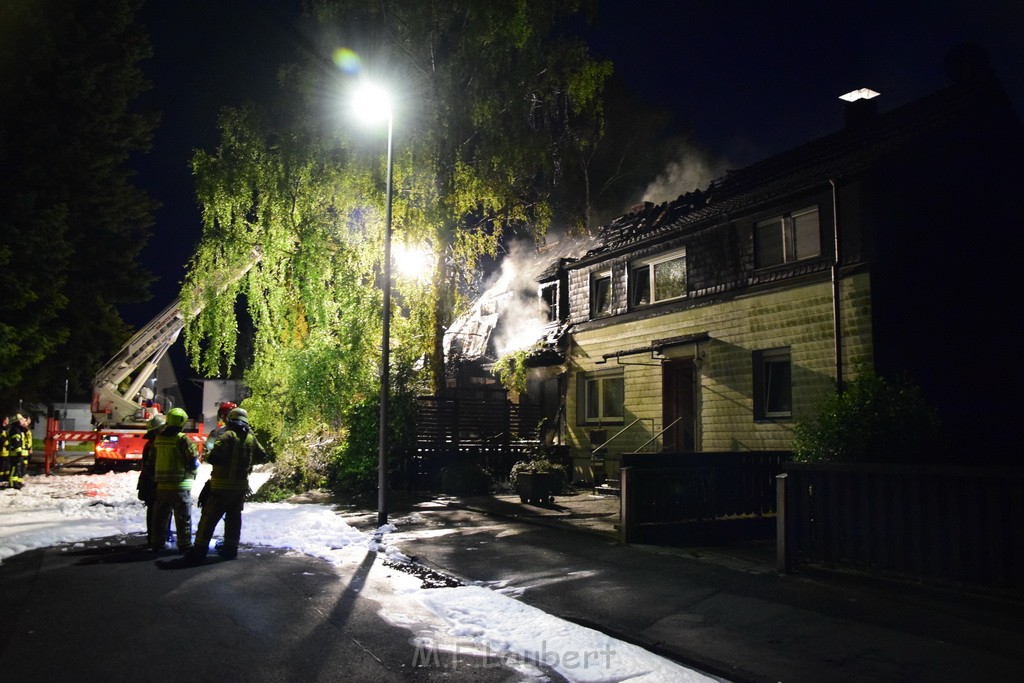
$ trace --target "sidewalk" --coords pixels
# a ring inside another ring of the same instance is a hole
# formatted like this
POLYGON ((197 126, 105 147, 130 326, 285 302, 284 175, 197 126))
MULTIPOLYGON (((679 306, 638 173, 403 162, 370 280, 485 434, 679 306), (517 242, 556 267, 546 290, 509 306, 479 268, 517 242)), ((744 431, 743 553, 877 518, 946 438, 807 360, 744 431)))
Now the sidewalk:
POLYGON ((767 542, 704 548, 675 548, 623 545, 617 541, 618 499, 579 494, 557 497, 553 507, 524 506, 516 496, 438 497, 440 521, 457 523, 461 536, 436 537, 414 549, 422 562, 472 580, 484 577, 521 588, 521 599, 537 607, 733 681, 1011 681, 1024 680, 1024 621, 1019 617, 1024 606, 1016 601, 944 587, 801 569, 800 573, 780 575, 775 571, 774 544, 767 542))
MULTIPOLYGON (((521 503, 517 495, 495 495, 441 498, 450 506, 459 507, 526 523, 536 524, 596 535, 606 540, 619 542, 620 498, 612 495, 597 495, 584 491, 557 496, 552 506, 535 506, 521 503)), ((777 570, 774 541, 747 541, 714 547, 677 547, 631 544, 630 547, 660 554, 676 555, 700 560, 751 573, 772 573, 777 570)))

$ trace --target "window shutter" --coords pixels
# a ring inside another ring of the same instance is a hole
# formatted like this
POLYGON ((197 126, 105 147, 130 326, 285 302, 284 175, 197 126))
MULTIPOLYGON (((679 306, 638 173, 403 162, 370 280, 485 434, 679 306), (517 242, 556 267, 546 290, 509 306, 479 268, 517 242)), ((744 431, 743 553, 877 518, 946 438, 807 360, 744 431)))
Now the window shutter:
POLYGON ((820 233, 818 212, 816 208, 813 210, 792 216, 796 246, 796 259, 803 259, 820 255, 820 233))
POLYGON ((577 424, 585 424, 587 420, 586 417, 586 381, 584 372, 579 372, 575 374, 576 390, 576 414, 577 424))
POLYGON ((763 353, 759 350, 752 351, 752 363, 753 397, 754 419, 759 420, 764 419, 766 414, 765 406, 764 377, 764 370, 763 353))

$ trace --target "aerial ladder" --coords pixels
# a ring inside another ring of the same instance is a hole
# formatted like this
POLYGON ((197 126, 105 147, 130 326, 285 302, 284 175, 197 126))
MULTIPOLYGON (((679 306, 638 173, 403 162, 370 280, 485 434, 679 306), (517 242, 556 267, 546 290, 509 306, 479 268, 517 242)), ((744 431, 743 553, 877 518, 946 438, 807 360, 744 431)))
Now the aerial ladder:
MULTIPOLYGON (((59 420, 48 419, 45 449, 45 467, 47 474, 57 458, 58 445, 65 442, 93 442, 95 469, 101 471, 113 465, 123 465, 141 461, 148 421, 162 410, 147 384, 154 374, 161 360, 179 337, 187 321, 200 313, 203 306, 198 304, 186 314, 179 298, 132 336, 124 345, 94 376, 91 408, 94 431, 65 431, 60 429, 59 420)), ((262 251, 254 249, 248 262, 221 283, 220 292, 246 275, 262 258, 262 251)), ((200 422, 197 430, 185 430, 201 450, 205 439, 200 422)))

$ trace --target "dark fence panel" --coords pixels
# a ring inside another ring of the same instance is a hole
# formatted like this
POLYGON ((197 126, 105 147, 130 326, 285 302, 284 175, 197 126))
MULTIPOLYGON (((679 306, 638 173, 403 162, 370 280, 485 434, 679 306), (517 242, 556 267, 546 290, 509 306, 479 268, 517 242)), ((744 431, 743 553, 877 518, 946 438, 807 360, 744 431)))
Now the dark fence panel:
POLYGON ((785 463, 784 467, 785 522, 780 546, 784 547, 780 570, 801 562, 843 565, 981 585, 1024 589, 1024 468, 989 468, 785 463))
POLYGON ((456 447, 467 445, 505 444, 519 440, 536 438, 541 414, 541 406, 529 404, 521 405, 505 399, 474 399, 458 397, 452 398, 431 396, 417 398, 416 423, 416 443, 433 447, 441 446, 456 447))
POLYGON ((398 449, 394 453, 395 469, 390 483, 394 488, 421 491, 440 491, 440 476, 443 468, 463 464, 477 464, 487 469, 498 483, 507 483, 512 466, 517 462, 528 458, 537 449, 535 444, 520 443, 489 446, 428 446, 398 449))
POLYGON ((783 464, 792 454, 788 451, 745 451, 741 452, 718 452, 631 454, 622 455, 620 475, 622 537, 624 542, 656 542, 718 541, 737 536, 768 537, 772 532, 776 507, 775 478, 783 464))

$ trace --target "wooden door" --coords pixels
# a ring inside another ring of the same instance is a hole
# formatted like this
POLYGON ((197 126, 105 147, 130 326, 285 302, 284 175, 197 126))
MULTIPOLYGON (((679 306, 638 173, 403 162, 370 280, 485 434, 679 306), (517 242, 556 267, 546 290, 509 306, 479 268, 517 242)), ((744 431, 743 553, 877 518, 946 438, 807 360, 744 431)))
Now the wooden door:
POLYGON ((662 436, 663 450, 670 452, 693 452, 696 447, 697 424, 696 405, 696 373, 693 361, 686 359, 663 362, 663 427, 675 423, 662 436))

